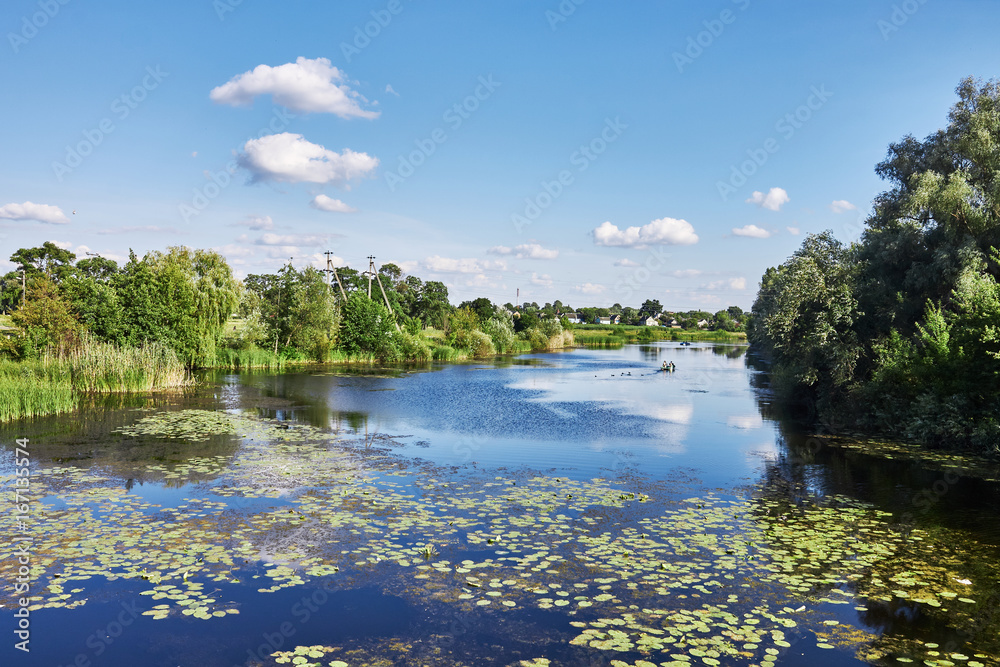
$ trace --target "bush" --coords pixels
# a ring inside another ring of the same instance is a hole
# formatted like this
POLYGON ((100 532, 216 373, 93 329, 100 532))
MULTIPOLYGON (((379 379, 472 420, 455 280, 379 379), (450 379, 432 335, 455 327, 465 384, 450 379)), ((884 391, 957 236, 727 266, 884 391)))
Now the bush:
POLYGON ((353 292, 344 307, 339 337, 341 349, 350 354, 371 354, 383 361, 391 361, 400 358, 397 335, 392 317, 384 306, 359 292, 353 292))
POLYGON ((527 341, 530 345, 531 351, 543 351, 549 349, 549 338, 542 332, 540 328, 536 327, 525 331, 520 334, 523 340, 527 341))
POLYGON ((408 361, 425 361, 432 359, 432 354, 430 346, 419 336, 413 335, 406 330, 399 335, 399 350, 402 359, 408 361))
POLYGON ((546 319, 541 321, 539 327, 543 335, 547 338, 552 338, 561 335, 563 330, 559 321, 555 319, 546 319))
POLYGON ((497 352, 501 354, 508 354, 514 351, 514 344, 516 337, 509 315, 507 318, 501 319, 494 317, 485 322, 482 327, 482 331, 490 337, 497 352))
POLYGON ((468 348, 473 357, 481 358, 495 356, 497 352, 489 335, 481 331, 476 330, 471 333, 468 348))

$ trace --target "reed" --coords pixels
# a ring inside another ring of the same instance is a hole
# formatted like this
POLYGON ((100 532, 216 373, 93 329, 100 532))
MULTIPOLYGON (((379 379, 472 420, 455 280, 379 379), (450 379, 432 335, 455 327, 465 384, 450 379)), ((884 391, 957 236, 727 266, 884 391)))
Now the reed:
POLYGON ((17 362, 0 359, 0 421, 67 412, 76 408, 81 397, 88 394, 107 393, 134 393, 161 390, 184 386, 188 381, 184 365, 172 350, 156 343, 136 348, 124 347, 85 339, 77 350, 61 357, 51 354, 44 355, 41 359, 17 362))
POLYGON ((287 360, 272 351, 256 347, 245 349, 219 348, 216 353, 214 368, 237 370, 256 369, 281 370, 285 368, 287 360))
POLYGON ((60 413, 73 410, 76 405, 76 397, 68 373, 44 367, 39 363, 19 363, 8 361, 0 361, 0 422, 10 421, 18 418, 60 413))
POLYGON ((100 343, 88 340, 75 351, 61 359, 46 356, 44 363, 53 367, 68 366, 74 388, 84 393, 147 392, 183 386, 187 380, 186 370, 174 351, 158 343, 152 343, 139 347, 121 347, 107 343, 100 343))

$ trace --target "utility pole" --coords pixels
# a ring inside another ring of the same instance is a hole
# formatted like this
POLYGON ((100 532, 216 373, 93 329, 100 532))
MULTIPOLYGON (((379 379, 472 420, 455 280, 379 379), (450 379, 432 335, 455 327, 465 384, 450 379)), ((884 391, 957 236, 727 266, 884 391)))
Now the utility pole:
POLYGON ((394 313, 391 305, 387 297, 387 295, 381 282, 380 276, 378 272, 374 272, 375 277, 377 281, 384 300, 388 310, 393 317, 394 322, 397 329, 397 331, 401 331, 401 327, 399 325, 395 320, 394 313))
POLYGON ((368 256, 369 262, 369 268, 367 273, 368 277, 368 296, 370 300, 371 294, 372 280, 374 268, 374 256, 368 256))
POLYGON ((330 276, 331 273, 336 280, 343 298, 344 298, 345 302, 347 298, 345 290, 337 273, 335 268, 333 265, 331 257, 334 253, 331 251, 327 251, 324 253, 326 256, 326 270, 328 287, 332 287, 330 276))
POLYGON ((519 288, 517 288, 516 300, 515 305, 515 309, 519 308, 519 288))
MULTIPOLYGON (((280 320, 280 300, 282 283, 279 278, 278 286, 279 288, 275 316, 275 336, 274 353, 277 354, 279 331, 278 327, 280 320)), ((290 256, 288 267, 291 267, 293 258, 290 256)))

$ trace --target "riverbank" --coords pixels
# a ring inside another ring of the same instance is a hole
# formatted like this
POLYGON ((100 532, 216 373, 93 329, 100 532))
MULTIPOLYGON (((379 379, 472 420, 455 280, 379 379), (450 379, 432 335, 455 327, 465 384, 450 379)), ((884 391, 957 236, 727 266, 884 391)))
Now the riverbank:
POLYGON ((698 329, 683 330, 629 325, 576 325, 572 331, 578 346, 597 349, 618 349, 626 344, 643 343, 658 341, 701 341, 738 343, 747 341, 745 332, 710 331, 698 329))
POLYGON ((48 354, 37 360, 20 361, 0 360, 0 422, 23 418, 74 411, 82 397, 89 394, 112 393, 133 393, 159 391, 183 387, 190 382, 185 366, 173 351, 159 344, 151 344, 137 348, 121 347, 110 344, 85 341, 77 350, 60 357, 48 354))
MULTIPOLYGON (((70 412, 76 409, 86 396, 95 394, 155 392, 181 388, 193 383, 185 366, 173 351, 159 344, 153 344, 140 348, 131 348, 87 341, 78 350, 62 357, 46 355, 40 359, 19 361, 0 359, 0 422, 70 412)), ((218 348, 212 362, 198 370, 251 370, 282 371, 287 369, 327 365, 405 363, 438 361, 461 362, 527 353, 557 350, 575 346, 573 334, 569 330, 542 340, 514 339, 502 354, 491 348, 486 355, 476 350, 457 348, 448 345, 443 330, 427 329, 420 338, 421 345, 415 347, 420 354, 405 358, 385 360, 372 353, 350 353, 339 350, 331 350, 322 361, 286 351, 279 353, 257 347, 244 349, 218 348)))

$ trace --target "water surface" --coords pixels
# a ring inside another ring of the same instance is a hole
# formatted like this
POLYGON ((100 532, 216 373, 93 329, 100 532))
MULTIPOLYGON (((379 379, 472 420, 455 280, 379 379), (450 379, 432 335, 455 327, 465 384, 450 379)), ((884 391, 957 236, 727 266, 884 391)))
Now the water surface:
MULTIPOLYGON (((3 645, 3 664, 182 665, 322 664, 561 665, 806 664, 998 664, 1000 620, 997 616, 997 470, 944 457, 923 461, 902 450, 872 455, 849 441, 807 437, 776 420, 765 380, 740 345, 658 343, 613 350, 578 350, 481 363, 380 370, 334 367, 286 373, 210 374, 187 393, 100 402, 74 415, 4 425, 2 481, 13 488, 13 438, 30 437, 33 507, 23 527, 5 510, 3 534, 31 538, 31 654, 3 645), (675 373, 658 372, 662 361, 675 361, 675 373)), ((0 547, 0 573, 8 583, 18 578, 14 546, 0 547)), ((17 598, 9 586, 0 597, 4 622, 12 625, 17 598)))

